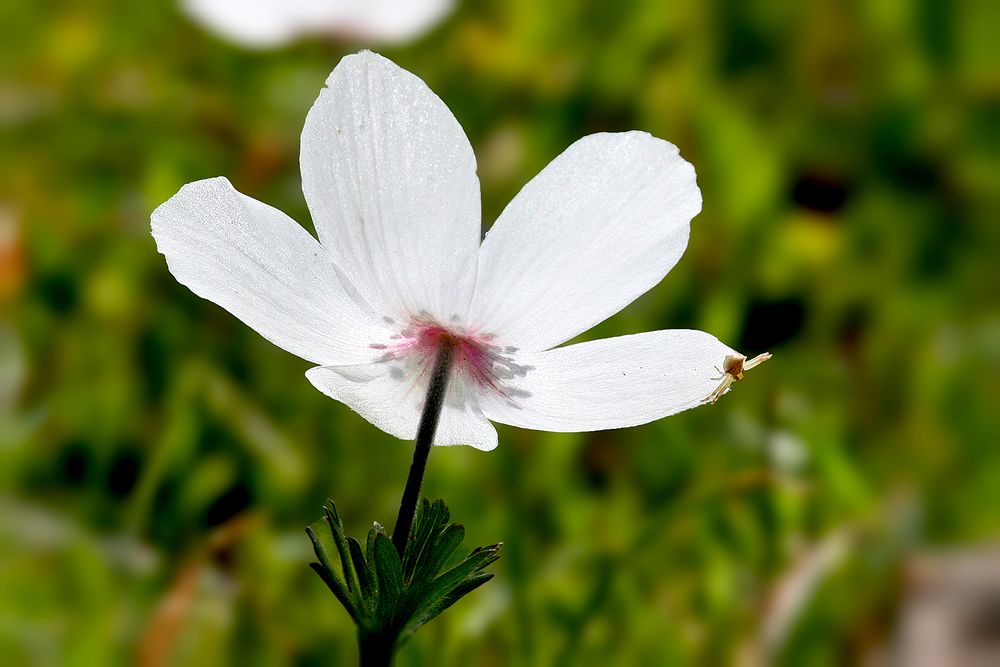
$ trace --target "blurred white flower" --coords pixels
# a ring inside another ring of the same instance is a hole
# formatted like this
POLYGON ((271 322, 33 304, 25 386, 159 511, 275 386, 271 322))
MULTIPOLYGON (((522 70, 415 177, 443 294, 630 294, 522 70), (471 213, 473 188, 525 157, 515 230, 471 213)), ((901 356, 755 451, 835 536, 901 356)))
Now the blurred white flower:
POLYGON ((802 439, 796 435, 787 431, 777 430, 769 434, 766 446, 772 465, 779 470, 789 473, 801 472, 810 460, 809 451, 802 439))
POLYGON ((382 43, 405 42, 419 36, 442 20, 453 8, 454 0, 183 0, 183 9, 197 22, 226 39, 252 48, 266 48, 280 46, 302 35, 327 33, 382 43))
POLYGON ((442 342, 455 346, 455 361, 434 444, 465 444, 492 450, 498 439, 490 420, 526 428, 555 431, 590 431, 642 424, 702 404, 718 384, 720 366, 737 353, 707 333, 689 330, 656 331, 553 348, 608 318, 659 282, 680 258, 688 241, 689 221, 702 207, 694 170, 673 145, 642 132, 591 135, 575 142, 520 191, 481 242, 479 182, 472 147, 453 114, 420 79, 378 55, 366 52, 346 57, 334 70, 306 120, 300 149, 303 189, 320 241, 279 211, 236 191, 224 177, 189 183, 152 214, 152 232, 175 277, 197 294, 222 306, 281 348, 317 364, 306 376, 322 392, 345 403, 384 431, 406 440, 415 436, 430 371, 442 342))

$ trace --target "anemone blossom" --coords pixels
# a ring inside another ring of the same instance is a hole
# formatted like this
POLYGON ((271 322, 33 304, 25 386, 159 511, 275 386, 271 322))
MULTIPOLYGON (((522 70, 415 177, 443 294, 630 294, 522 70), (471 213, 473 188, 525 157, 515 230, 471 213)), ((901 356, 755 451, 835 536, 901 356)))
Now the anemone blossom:
POLYGON ((397 43, 411 40, 433 27, 453 9, 454 0, 183 0, 183 9, 195 21, 224 38, 250 48, 267 48, 280 46, 302 35, 326 33, 384 43, 397 43))
POLYGON ((302 135, 300 162, 304 194, 320 240, 281 212, 239 192, 223 177, 189 183, 152 214, 152 233, 175 278, 198 295, 219 304, 276 345, 317 365, 305 374, 319 391, 344 403, 381 429, 404 440, 414 438, 435 360, 443 345, 453 350, 453 364, 434 443, 494 449, 498 437, 491 421, 532 429, 568 432, 621 428, 646 423, 716 399, 742 374, 744 357, 709 334, 693 330, 663 330, 556 347, 610 317, 659 282, 678 261, 687 244, 690 220, 700 211, 701 197, 694 170, 673 145, 643 132, 593 134, 574 143, 522 188, 482 239, 479 183, 471 144, 449 109, 420 79, 377 54, 363 52, 341 60, 308 115, 302 135))

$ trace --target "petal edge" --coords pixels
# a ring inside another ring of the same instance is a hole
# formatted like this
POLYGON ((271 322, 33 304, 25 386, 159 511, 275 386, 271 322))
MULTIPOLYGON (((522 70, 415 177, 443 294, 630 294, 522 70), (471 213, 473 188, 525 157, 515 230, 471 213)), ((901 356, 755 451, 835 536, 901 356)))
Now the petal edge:
POLYGON ((484 240, 480 252, 477 282, 469 322, 483 333, 493 333, 507 345, 533 351, 549 349, 598 324, 656 285, 681 257, 687 244, 690 220, 701 210, 701 196, 692 166, 680 157, 677 147, 643 132, 588 135, 574 143, 531 180, 505 209, 484 240))
POLYGON ((165 256, 170 271, 178 281, 199 296, 220 305, 271 342, 289 352, 314 363, 357 363, 371 359, 375 353, 368 346, 380 328, 371 311, 351 296, 350 287, 342 281, 330 255, 304 228, 280 211, 238 192, 227 179, 219 177, 187 184, 151 214, 151 230, 159 252, 165 256))
MULTIPOLYGON (((333 367, 313 367, 305 375, 317 389, 329 397, 345 404, 376 427, 402 440, 414 440, 426 389, 411 376, 404 376, 403 372, 383 362, 361 365, 333 367)), ((476 403, 454 395, 454 387, 449 387, 448 397, 442 410, 434 442, 438 446, 465 444, 485 452, 497 447, 497 432, 480 411, 476 403)))
POLYGON ((485 415, 493 421, 524 428, 561 432, 580 432, 630 427, 650 422, 699 405, 719 383, 717 367, 721 367, 727 355, 737 353, 710 334, 693 330, 664 330, 592 341, 535 353, 516 354, 516 362, 532 370, 514 381, 511 397, 480 396, 480 405, 485 415))
POLYGON ((403 320, 425 314, 443 324, 465 320, 474 285, 481 232, 481 204, 475 157, 465 133, 446 105, 421 79, 375 53, 363 52, 345 57, 332 72, 323 91, 308 114, 302 136, 300 163, 304 193, 321 240, 363 296, 388 314, 403 320))

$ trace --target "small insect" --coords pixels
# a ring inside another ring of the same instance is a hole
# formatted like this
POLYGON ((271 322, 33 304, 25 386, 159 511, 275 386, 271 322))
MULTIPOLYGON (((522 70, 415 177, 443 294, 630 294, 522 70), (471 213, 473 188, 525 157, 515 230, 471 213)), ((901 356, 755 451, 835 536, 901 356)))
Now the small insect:
POLYGON ((702 403, 715 403, 721 396, 725 394, 734 383, 743 379, 745 372, 770 359, 772 355, 768 353, 763 353, 749 360, 743 355, 726 355, 722 370, 715 368, 720 372, 720 376, 712 379, 721 381, 718 387, 704 399, 702 403))

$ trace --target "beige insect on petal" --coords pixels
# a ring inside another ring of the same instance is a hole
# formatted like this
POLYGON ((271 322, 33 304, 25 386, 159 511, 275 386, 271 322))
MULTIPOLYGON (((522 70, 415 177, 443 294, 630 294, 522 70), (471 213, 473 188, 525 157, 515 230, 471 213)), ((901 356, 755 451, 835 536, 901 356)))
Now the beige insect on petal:
POLYGON ((772 355, 768 353, 763 353, 749 360, 744 355, 727 355, 724 361, 722 369, 718 378, 713 378, 721 381, 718 387, 702 401, 705 403, 714 403, 731 388, 734 383, 743 379, 745 372, 770 359, 772 355))

